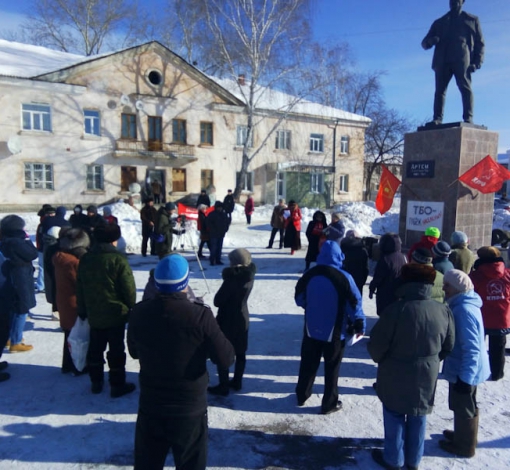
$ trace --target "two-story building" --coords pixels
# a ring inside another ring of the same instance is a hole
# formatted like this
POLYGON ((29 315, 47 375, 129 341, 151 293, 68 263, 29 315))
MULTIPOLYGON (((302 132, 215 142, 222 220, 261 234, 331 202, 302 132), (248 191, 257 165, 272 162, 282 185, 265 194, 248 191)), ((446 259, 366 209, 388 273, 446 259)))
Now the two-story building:
MULTIPOLYGON (((0 210, 39 208, 42 203, 57 205, 98 204, 127 197, 131 183, 137 182, 150 194, 150 183, 157 179, 161 183, 166 199, 174 201, 213 185, 220 199, 234 186, 241 165, 242 147, 246 138, 246 109, 241 90, 243 83, 210 78, 156 41, 100 56, 84 57, 54 51, 44 48, 0 40, 0 187, 0 210)), ((261 88, 257 122, 250 145, 257 152, 250 164, 244 187, 260 203, 273 203, 282 197, 323 206, 332 202, 362 200, 364 132, 370 120, 365 117, 301 100, 289 107, 293 97, 274 90, 261 88)))

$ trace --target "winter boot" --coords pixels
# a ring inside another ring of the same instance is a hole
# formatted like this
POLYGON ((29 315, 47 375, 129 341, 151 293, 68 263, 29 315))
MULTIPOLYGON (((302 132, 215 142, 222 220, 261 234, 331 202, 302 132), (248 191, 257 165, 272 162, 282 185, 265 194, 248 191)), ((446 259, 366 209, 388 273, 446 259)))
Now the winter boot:
POLYGON ((91 391, 93 394, 97 394, 101 393, 103 389, 104 379, 104 365, 101 361, 100 363, 88 363, 88 372, 91 382, 91 391))
POLYGON ((91 383, 91 392, 94 394, 99 394, 102 392, 104 383, 103 381, 96 381, 91 383))
POLYGON ((455 417, 454 422, 454 437, 453 441, 441 440, 439 443, 440 447, 447 452, 460 456, 469 458, 474 456, 477 443, 478 425, 479 417, 478 415, 473 418, 459 418, 455 417))
POLYGON ((110 369, 109 372, 110 394, 112 398, 117 398, 133 392, 136 388, 135 384, 126 382, 125 364, 126 360, 126 353, 121 353, 113 354, 108 351, 107 357, 108 364, 110 369))
POLYGON ((219 383, 217 386, 212 387, 208 387, 208 392, 213 395, 224 396, 228 396, 229 392, 229 373, 228 369, 218 369, 219 383))
POLYGON ((238 356, 236 359, 234 371, 234 375, 233 379, 229 381, 229 387, 236 391, 242 390, 242 380, 246 364, 246 359, 238 356))

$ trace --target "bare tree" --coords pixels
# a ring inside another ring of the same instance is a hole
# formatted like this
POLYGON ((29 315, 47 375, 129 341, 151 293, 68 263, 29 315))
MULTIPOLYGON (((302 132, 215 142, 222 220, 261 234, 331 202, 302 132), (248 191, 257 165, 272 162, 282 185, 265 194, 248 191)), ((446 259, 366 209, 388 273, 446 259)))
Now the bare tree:
POLYGON ((238 199, 242 189, 241 184, 247 173, 250 163, 260 151, 281 122, 304 95, 303 90, 292 95, 286 105, 271 117, 277 117, 270 129, 259 141, 257 147, 252 147, 254 130, 267 116, 266 112, 263 116, 260 111, 263 107, 262 101, 268 99, 266 92, 272 86, 290 93, 307 81, 302 78, 300 65, 304 60, 304 44, 310 42, 310 28, 308 23, 310 0, 188 0, 183 10, 183 1, 176 0, 177 12, 181 19, 181 28, 185 30, 184 38, 187 58, 193 62, 197 60, 201 69, 207 68, 209 72, 224 78, 230 78, 237 88, 235 91, 245 102, 246 130, 243 144, 241 166, 237 178, 234 197, 238 199), (203 18, 203 22, 198 21, 190 26, 190 19, 203 18), (237 80, 241 74, 245 79, 237 80))
POLYGON ((411 121, 394 109, 389 109, 382 105, 381 107, 372 111, 371 116, 372 122, 366 131, 365 140, 365 196, 368 201, 371 197, 371 185, 372 177, 376 170, 383 164, 387 165, 396 164, 401 165, 403 158, 403 150, 404 136, 410 129, 412 125, 411 121))
POLYGON ((140 31, 140 24, 146 16, 139 10, 136 0, 33 0, 27 12, 27 19, 22 25, 22 35, 24 39, 33 44, 45 46, 66 52, 78 53, 88 56, 100 53, 104 47, 117 47, 126 45, 133 37, 136 31, 140 31))

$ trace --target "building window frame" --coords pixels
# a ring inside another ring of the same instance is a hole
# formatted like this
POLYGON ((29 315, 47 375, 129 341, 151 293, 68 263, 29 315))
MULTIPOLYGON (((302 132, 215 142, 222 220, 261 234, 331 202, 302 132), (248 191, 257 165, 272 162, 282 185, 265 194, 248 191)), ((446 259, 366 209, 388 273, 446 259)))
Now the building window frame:
POLYGON ((46 103, 22 103, 21 124, 22 130, 26 131, 43 132, 52 133, 52 123, 51 106, 46 103))
POLYGON ((100 111, 92 109, 83 109, 84 123, 84 132, 86 135, 101 136, 100 119, 100 111))
POLYGON ((213 122, 201 121, 200 124, 200 144, 203 145, 209 146, 213 146, 214 138, 214 133, 213 122))
POLYGON ((324 173, 310 173, 310 192, 314 194, 322 194, 324 191, 324 173))
POLYGON ((324 134, 321 134, 313 133, 311 134, 310 135, 310 152, 317 153, 324 153, 324 134))
MULTIPOLYGON (((236 131, 236 145, 240 147, 245 145, 246 141, 247 141, 248 131, 248 126, 242 125, 238 125, 236 131)), ((253 148, 253 127, 250 136, 250 138, 247 145, 249 148, 253 148)))
POLYGON ((276 131, 275 144, 275 149, 282 150, 290 150, 291 148, 291 131, 282 129, 276 131))
POLYGON ((121 138, 125 140, 137 140, 137 115, 130 113, 121 113, 121 138))
POLYGON ((24 162, 24 171, 25 189, 30 190, 54 190, 54 181, 53 164, 41 163, 24 162))
POLYGON ((87 174, 86 177, 86 184, 87 190, 92 191, 104 191, 104 169, 103 165, 94 164, 86 165, 87 174))
POLYGON ((345 135, 342 135, 340 141, 340 153, 343 154, 349 154, 350 140, 349 136, 345 135))
MULTIPOLYGON (((254 185, 254 172, 252 171, 248 171, 250 172, 246 172, 243 181, 241 181, 241 191, 253 193, 254 185)), ((238 181, 240 173, 241 172, 236 172, 236 181, 238 181)))
POLYGON ((172 142, 179 144, 187 144, 186 125, 186 120, 182 119, 172 119, 172 142))
POLYGON ((349 191, 349 175, 347 174, 341 174, 343 175, 339 175, 339 181, 338 192, 341 193, 348 193, 349 191))
POLYGON ((172 168, 172 192, 187 192, 187 178, 186 169, 182 168, 172 168), (179 177, 179 181, 175 180, 177 175, 181 175, 179 177))

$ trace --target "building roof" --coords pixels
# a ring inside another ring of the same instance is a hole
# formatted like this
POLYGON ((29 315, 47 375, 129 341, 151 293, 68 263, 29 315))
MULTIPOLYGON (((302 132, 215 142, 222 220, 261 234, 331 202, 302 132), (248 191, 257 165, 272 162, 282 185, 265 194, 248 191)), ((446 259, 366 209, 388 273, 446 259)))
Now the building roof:
MULTIPOLYGON (((0 76, 6 76, 24 78, 39 78, 77 66, 98 60, 136 48, 153 44, 157 47, 161 47, 181 61, 195 76, 204 79, 221 88, 242 103, 246 103, 243 87, 248 91, 248 82, 242 87, 234 80, 208 76, 204 74, 164 46, 154 41, 143 45, 132 47, 95 56, 83 56, 54 50, 43 47, 4 40, 0 39, 0 76)), ((355 122, 366 126, 372 121, 364 116, 347 112, 343 110, 315 103, 268 87, 258 86, 255 91, 256 97, 256 109, 261 110, 274 111, 310 117, 318 117, 331 120, 355 122)))

